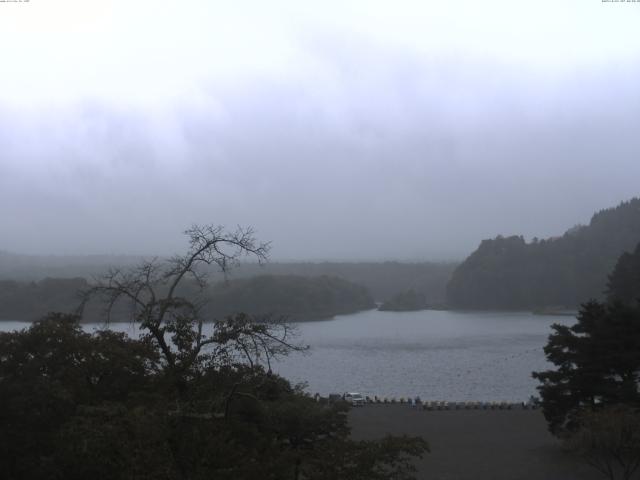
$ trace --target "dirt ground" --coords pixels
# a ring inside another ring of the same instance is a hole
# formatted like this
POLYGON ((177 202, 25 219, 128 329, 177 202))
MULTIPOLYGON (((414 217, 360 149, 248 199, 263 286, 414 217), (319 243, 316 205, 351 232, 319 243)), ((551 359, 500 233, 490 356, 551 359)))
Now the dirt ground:
POLYGON ((429 442, 432 451, 422 459, 417 461, 418 479, 441 480, 600 480, 605 478, 594 469, 562 450, 561 446, 547 430, 545 421, 540 410, 472 410, 426 411, 403 405, 369 405, 352 409, 349 415, 353 437, 357 439, 373 439, 389 434, 419 435, 429 442))

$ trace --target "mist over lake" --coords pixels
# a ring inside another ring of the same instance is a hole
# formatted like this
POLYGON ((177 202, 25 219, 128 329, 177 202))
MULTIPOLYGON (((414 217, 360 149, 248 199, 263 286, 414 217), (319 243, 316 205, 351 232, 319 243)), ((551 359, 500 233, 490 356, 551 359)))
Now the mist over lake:
POLYGON ((389 2, 367 0, 187 2, 59 0, 0 0, 0 234, 0 480, 424 480, 547 480, 640 479, 640 34, 640 0, 389 2))

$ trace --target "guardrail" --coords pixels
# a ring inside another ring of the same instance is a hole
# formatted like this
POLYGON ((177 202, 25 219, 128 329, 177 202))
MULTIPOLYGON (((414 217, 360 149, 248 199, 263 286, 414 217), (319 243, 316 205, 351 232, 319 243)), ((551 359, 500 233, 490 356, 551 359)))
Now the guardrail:
MULTIPOLYGON (((539 408, 539 403, 537 399, 533 398, 525 402, 487 401, 424 401, 417 397, 413 398, 409 397, 391 397, 365 396, 365 404, 383 404, 390 405, 397 404, 410 406, 414 408, 430 411, 441 410, 511 410, 515 409, 534 410, 539 408)), ((318 393, 315 396, 316 401, 325 402, 332 402, 342 400, 342 396, 337 394, 330 395, 329 397, 321 397, 318 393)))

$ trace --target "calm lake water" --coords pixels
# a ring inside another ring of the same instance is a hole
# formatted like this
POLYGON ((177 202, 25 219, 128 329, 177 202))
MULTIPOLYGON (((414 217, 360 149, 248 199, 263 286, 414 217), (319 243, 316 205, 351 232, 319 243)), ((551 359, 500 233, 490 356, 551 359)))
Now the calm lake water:
MULTIPOLYGON (((530 313, 429 311, 413 312, 383 312, 372 310, 355 314, 338 316, 330 320, 298 324, 298 342, 311 346, 308 352, 292 354, 275 364, 274 370, 294 382, 308 381, 308 392, 324 394, 357 391, 367 395, 406 397, 419 395, 422 399, 456 401, 521 401, 536 393, 537 382, 531 378, 531 371, 550 368, 541 349, 546 343, 552 323, 572 324, 576 321, 571 317, 537 316, 530 313)), ((22 322, 0 322, 0 330, 10 330, 28 325, 22 322)), ((136 334, 129 324, 112 324, 111 328, 136 334)), ((97 328, 98 324, 86 324, 87 331, 97 328)))

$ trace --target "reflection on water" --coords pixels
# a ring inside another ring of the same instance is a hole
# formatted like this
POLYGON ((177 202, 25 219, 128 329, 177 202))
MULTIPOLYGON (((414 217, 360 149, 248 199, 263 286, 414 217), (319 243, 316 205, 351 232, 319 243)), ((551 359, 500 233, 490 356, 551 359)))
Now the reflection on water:
MULTIPOLYGON (((536 393, 536 383, 531 377, 531 371, 548 368, 543 351, 552 323, 572 324, 575 320, 569 317, 536 316, 529 313, 428 311, 414 312, 380 312, 374 310, 351 315, 338 316, 331 320, 298 324, 299 342, 310 345, 309 353, 292 355, 276 363, 273 369, 294 382, 308 381, 310 393, 326 394, 334 392, 357 391, 370 395, 405 397, 419 395, 422 399, 457 401, 469 400, 488 401, 521 401, 536 393)), ((0 322, 0 330, 10 330, 27 326, 21 322, 0 322)), ((112 328, 135 335, 135 330, 128 324, 112 324, 112 328)), ((85 329, 90 330, 97 328, 97 324, 86 324, 85 329)))

